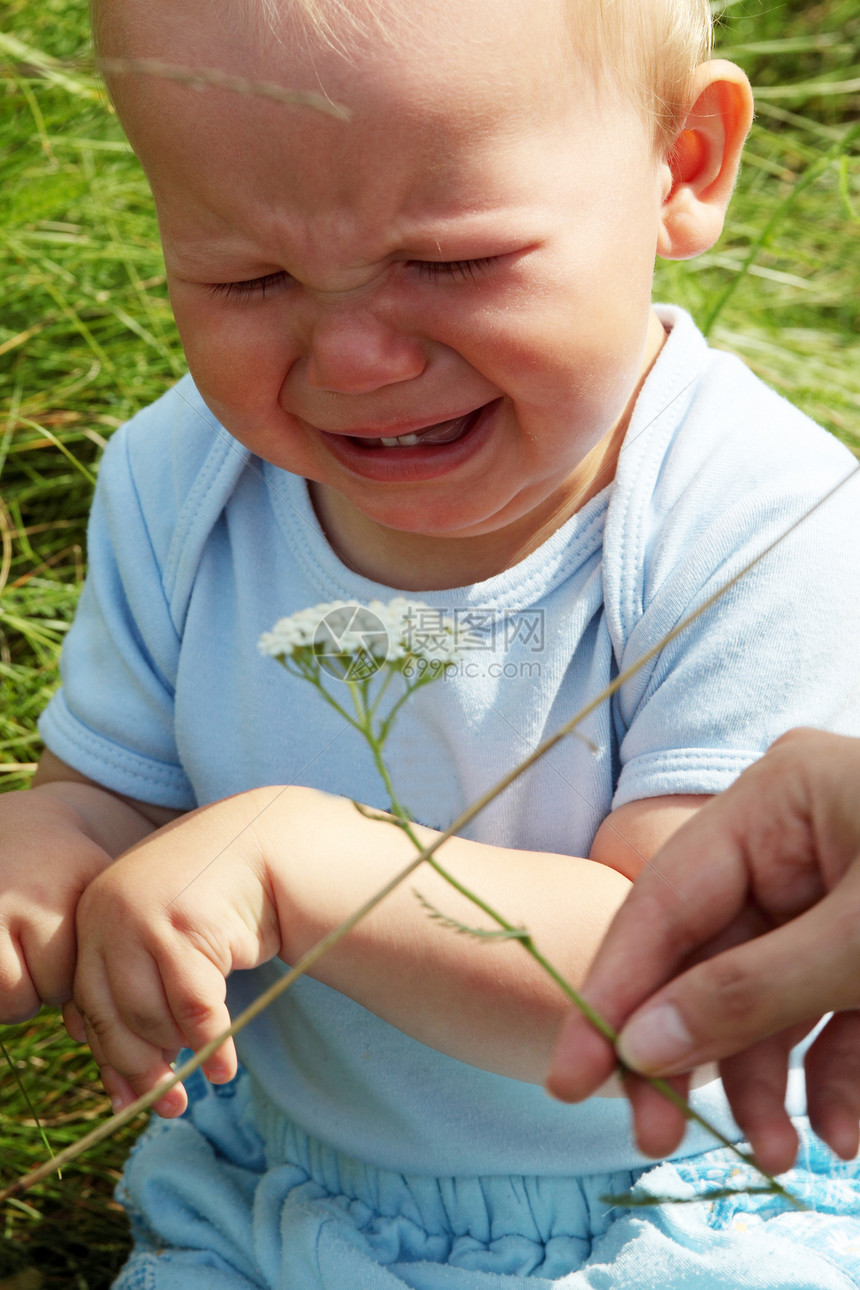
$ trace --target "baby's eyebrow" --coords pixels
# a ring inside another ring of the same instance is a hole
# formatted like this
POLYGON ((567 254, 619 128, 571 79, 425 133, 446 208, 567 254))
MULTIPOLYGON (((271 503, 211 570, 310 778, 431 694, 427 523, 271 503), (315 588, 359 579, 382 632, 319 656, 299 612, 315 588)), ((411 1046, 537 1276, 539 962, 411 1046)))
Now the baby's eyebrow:
POLYGON ((440 212, 405 213, 381 233, 379 221, 360 223, 351 211, 341 223, 336 217, 332 222, 333 237, 323 237, 324 230, 303 211, 293 225, 289 214, 263 212, 258 228, 245 231, 212 211, 167 213, 163 231, 165 261, 169 271, 178 276, 207 282, 244 280, 283 271, 299 280, 323 283, 333 273, 379 271, 392 262, 410 259, 442 263, 497 258, 535 248, 551 231, 542 212, 524 203, 505 209, 461 209, 455 204, 440 212))
POLYGON ((279 265, 269 261, 260 248, 248 242, 232 243, 215 238, 202 244, 198 241, 185 243, 180 240, 164 238, 164 261, 168 270, 182 277, 200 278, 208 281, 223 277, 231 278, 252 277, 279 269, 279 265))

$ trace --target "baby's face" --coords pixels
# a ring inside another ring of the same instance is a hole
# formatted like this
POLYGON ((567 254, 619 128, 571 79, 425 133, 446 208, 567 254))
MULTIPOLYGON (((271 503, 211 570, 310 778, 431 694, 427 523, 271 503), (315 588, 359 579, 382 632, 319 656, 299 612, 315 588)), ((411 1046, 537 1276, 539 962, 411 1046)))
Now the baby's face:
POLYGON ((208 406, 237 439, 274 464, 316 482, 314 495, 335 546, 363 531, 383 543, 403 532, 426 536, 428 559, 439 540, 481 538, 484 551, 497 545, 501 563, 611 479, 611 467, 595 480, 596 463, 616 442, 639 383, 663 341, 650 309, 651 280, 668 168, 653 155, 651 126, 631 106, 597 89, 561 49, 555 0, 522 6, 517 0, 449 0, 405 40, 358 52, 351 64, 319 42, 307 58, 292 57, 273 39, 266 54, 236 56, 237 40, 202 32, 191 5, 175 5, 168 29, 137 44, 133 52, 195 67, 213 67, 294 88, 324 90, 353 114, 348 122, 252 96, 140 78, 121 87, 121 114, 153 184, 161 226, 171 297, 192 373, 208 406))

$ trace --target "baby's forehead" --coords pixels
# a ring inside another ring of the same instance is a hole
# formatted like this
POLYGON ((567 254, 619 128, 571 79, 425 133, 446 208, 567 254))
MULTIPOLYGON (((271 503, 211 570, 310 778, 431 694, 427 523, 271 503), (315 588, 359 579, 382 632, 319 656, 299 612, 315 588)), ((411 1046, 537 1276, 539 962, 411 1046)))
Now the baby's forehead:
MULTIPOLYGON (((401 0, 372 0, 349 4, 336 0, 94 0, 97 39, 102 54, 113 59, 162 61, 200 71, 213 68, 256 82, 264 81, 305 92, 321 92, 348 107, 377 100, 384 110, 395 102, 405 113, 430 107, 436 99, 447 104, 446 114, 460 112, 472 130, 482 113, 488 128, 504 121, 536 116, 569 80, 569 62, 563 55, 568 0, 445 0, 408 6, 401 0)), ((141 77, 117 87, 120 98, 130 102, 153 93, 141 77)))
MULTIPOLYGON (((552 96, 596 92, 635 106, 661 154, 672 145, 686 118, 695 67, 709 56, 711 32, 710 0, 423 0, 168 0, 93 0, 95 38, 101 54, 117 59, 151 58, 197 69, 208 67, 305 91, 321 91, 335 98, 354 87, 366 94, 375 82, 383 99, 393 84, 417 96, 436 93, 441 85, 467 109, 467 99, 482 96, 500 120, 528 111, 533 117, 552 96)), ((148 93, 140 80, 127 86, 110 83, 119 108, 142 99, 148 93)))
MULTIPOLYGON (((505 52, 541 57, 554 68, 571 46, 570 0, 435 0, 417 5, 410 0, 91 0, 96 45, 107 55, 142 56, 153 44, 170 45, 169 33, 184 32, 198 58, 215 54, 235 61, 251 55, 258 59, 265 55, 276 70, 306 59, 319 68, 333 59, 373 70, 410 55, 421 61, 427 78, 432 78, 435 70, 457 62, 460 50, 467 50, 476 80, 505 52)), ((604 0, 586 0, 585 11, 604 0)))

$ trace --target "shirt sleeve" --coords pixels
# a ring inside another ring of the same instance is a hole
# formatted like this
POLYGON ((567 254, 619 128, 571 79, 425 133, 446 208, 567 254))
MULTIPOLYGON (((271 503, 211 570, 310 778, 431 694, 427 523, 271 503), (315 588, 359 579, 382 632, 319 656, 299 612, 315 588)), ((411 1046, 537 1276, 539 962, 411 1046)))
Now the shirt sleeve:
POLYGON ((114 434, 103 457, 88 529, 88 573, 76 615, 63 647, 60 665, 62 684, 40 719, 39 730, 49 750, 82 773, 116 792, 168 807, 190 809, 194 804, 192 790, 179 762, 174 733, 173 707, 180 638, 170 611, 161 573, 166 537, 174 526, 169 468, 159 501, 157 525, 148 520, 132 467, 128 426, 114 434))
MULTIPOLYGON (((621 688, 616 708, 620 771, 612 808, 640 798, 672 794, 720 793, 783 732, 800 724, 860 735, 860 541, 860 472, 847 451, 756 381, 762 414, 776 415, 784 432, 776 450, 772 439, 749 433, 749 415, 737 431, 698 446, 698 465, 692 466, 690 450, 666 452, 662 478, 646 503, 629 505, 616 615, 616 655, 621 673, 634 669, 621 688)), ((755 379, 747 372, 742 380, 747 390, 755 379)))

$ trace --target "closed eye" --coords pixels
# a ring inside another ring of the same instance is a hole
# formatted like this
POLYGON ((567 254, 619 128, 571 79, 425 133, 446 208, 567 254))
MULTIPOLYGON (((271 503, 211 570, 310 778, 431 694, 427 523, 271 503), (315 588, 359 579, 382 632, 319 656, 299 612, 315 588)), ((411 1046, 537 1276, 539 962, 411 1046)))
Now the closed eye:
POLYGON ((255 298, 264 300, 268 294, 283 287, 291 280, 287 272, 279 271, 256 278, 234 282, 208 284, 212 295, 219 298, 239 302, 245 302, 255 298))
MULTIPOLYGON (((283 270, 255 278, 233 282, 207 284, 212 295, 218 298, 241 303, 254 299, 265 299, 267 295, 286 286, 293 279, 283 270)), ((420 278, 434 282, 442 280, 455 281, 472 281, 497 263, 500 257, 490 256, 456 261, 413 261, 420 278)))
POLYGON ((492 267, 498 260, 497 255, 473 259, 450 261, 413 261, 420 277, 433 282, 444 279, 448 280, 473 281, 483 272, 492 267))

